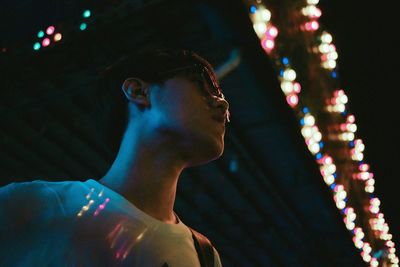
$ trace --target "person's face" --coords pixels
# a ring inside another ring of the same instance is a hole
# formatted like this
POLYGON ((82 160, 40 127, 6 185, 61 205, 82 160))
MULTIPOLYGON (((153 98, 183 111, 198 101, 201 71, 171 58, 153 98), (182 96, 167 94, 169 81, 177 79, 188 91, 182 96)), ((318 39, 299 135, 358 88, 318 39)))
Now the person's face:
POLYGON ((211 85, 204 81, 204 89, 198 83, 182 77, 175 77, 166 81, 163 86, 156 89, 157 93, 153 95, 151 100, 154 116, 157 120, 157 132, 163 135, 167 135, 173 138, 177 149, 182 149, 182 153, 188 153, 187 158, 193 159, 188 163, 192 166, 208 162, 217 158, 223 154, 224 147, 225 121, 229 106, 228 102, 223 98, 209 95, 208 91, 211 85))

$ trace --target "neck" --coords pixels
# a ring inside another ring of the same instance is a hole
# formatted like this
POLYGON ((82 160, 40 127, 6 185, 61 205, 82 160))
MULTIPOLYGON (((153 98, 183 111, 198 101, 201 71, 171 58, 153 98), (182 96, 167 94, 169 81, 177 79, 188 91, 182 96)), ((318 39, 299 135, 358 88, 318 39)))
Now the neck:
POLYGON ((176 195, 176 190, 179 177, 185 165, 180 161, 174 149, 159 145, 154 142, 146 144, 145 140, 140 140, 133 138, 123 138, 120 149, 114 162, 109 170, 104 177, 100 179, 101 183, 120 194, 138 208, 149 215, 163 222, 172 224, 177 223, 177 219, 173 211, 176 195))

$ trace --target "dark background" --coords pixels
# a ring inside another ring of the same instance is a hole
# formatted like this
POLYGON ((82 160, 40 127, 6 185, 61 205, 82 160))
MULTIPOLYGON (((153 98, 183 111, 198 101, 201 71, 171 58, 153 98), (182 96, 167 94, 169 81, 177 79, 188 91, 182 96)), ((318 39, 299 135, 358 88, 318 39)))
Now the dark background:
POLYGON ((321 24, 331 33, 339 55, 338 64, 338 74, 342 86, 349 98, 349 107, 356 119, 358 137, 364 141, 365 147, 364 158, 366 163, 370 164, 371 171, 375 174, 375 195, 381 199, 381 210, 385 215, 385 220, 389 225, 395 244, 399 237, 400 217, 398 211, 399 196, 398 191, 398 171, 400 158, 399 153, 400 147, 398 131, 400 120, 398 116, 399 63, 398 24, 394 2, 387 1, 383 4, 370 1, 350 1, 338 0, 332 1, 322 0, 319 5, 322 11, 321 24))
MULTIPOLYGON (((126 51, 143 46, 146 42, 168 39, 179 44, 184 44, 200 52, 217 65, 224 62, 233 48, 239 48, 242 54, 242 61, 236 69, 221 81, 231 105, 233 119, 227 130, 224 156, 208 165, 188 170, 181 182, 176 204, 178 212, 184 221, 210 238, 219 250, 224 266, 361 266, 359 254, 351 240, 351 236, 342 221, 342 217, 332 200, 332 193, 322 181, 315 160, 306 148, 293 112, 283 98, 272 64, 261 50, 241 0, 197 1, 119 1, 100 0, 92 3, 95 8, 93 21, 85 32, 78 31, 82 9, 91 7, 90 2, 20 2, 2 1, 0 12, 0 32, 5 33, 0 40, 0 48, 7 47, 0 58, 0 66, 13 75, 6 75, 0 71, 0 79, 5 80, 0 92, 0 167, 2 182, 37 179, 60 180, 99 176, 109 166, 103 144, 98 142, 87 118, 91 108, 92 91, 85 89, 97 75, 93 72, 126 51), (38 53, 33 52, 32 47, 38 29, 45 28, 50 21, 65 32, 64 43, 38 53), (120 42, 126 35, 125 30, 136 33, 120 42), (231 170, 232 162, 239 166, 235 172, 231 170)), ((358 127, 357 138, 361 138, 366 146, 365 158, 376 178, 375 195, 382 200, 381 209, 390 227, 394 242, 398 241, 399 217, 396 211, 397 205, 396 171, 399 147, 396 130, 399 119, 395 116, 397 83, 396 16, 389 15, 397 10, 387 3, 380 5, 363 1, 354 2, 321 0, 319 6, 322 10, 321 25, 331 33, 339 54, 338 67, 339 81, 349 98, 349 111, 355 115, 358 127)))

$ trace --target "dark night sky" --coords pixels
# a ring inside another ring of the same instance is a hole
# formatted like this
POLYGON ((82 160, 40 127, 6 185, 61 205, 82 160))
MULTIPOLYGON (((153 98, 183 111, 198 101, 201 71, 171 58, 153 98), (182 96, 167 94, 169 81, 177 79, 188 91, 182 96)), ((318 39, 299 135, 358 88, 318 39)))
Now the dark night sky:
POLYGON ((337 48, 339 56, 338 63, 338 71, 341 84, 349 98, 349 108, 355 116, 358 129, 357 134, 364 142, 366 148, 364 154, 366 163, 370 164, 371 170, 375 175, 376 184, 375 195, 381 199, 381 208, 389 225, 396 247, 399 248, 399 237, 400 216, 398 212, 399 194, 397 184, 399 163, 400 159, 399 153, 400 147, 399 135, 396 129, 400 123, 398 115, 398 110, 399 70, 398 64, 399 60, 397 37, 399 23, 395 21, 400 15, 396 13, 395 2, 378 2, 334 0, 321 0, 319 6, 322 11, 321 25, 333 35, 333 41, 337 48))

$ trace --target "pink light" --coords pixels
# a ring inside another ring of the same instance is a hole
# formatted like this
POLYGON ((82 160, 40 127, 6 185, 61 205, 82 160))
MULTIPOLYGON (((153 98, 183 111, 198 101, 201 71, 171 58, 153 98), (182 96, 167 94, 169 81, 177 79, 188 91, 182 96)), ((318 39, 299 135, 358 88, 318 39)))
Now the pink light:
POLYGON ((353 213, 354 211, 354 209, 350 207, 348 209, 347 207, 344 211, 345 214, 348 215, 348 213, 353 213))
POLYGON ((386 242, 385 245, 390 248, 393 247, 395 246, 393 245, 395 245, 393 241, 390 240, 386 242))
POLYGON ((364 172, 369 170, 369 165, 364 163, 365 164, 360 164, 359 166, 359 170, 361 171, 365 171, 364 172))
POLYGON ((265 39, 262 39, 262 47, 268 52, 269 52, 274 48, 275 44, 275 42, 271 39, 267 38, 263 38, 265 39))
POLYGON ((329 157, 325 155, 316 161, 320 164, 325 164, 325 161, 326 157, 329 157))
POLYGON ((347 121, 350 123, 354 123, 355 121, 355 116, 354 115, 350 115, 347 117, 347 121))
POLYGON ((46 30, 46 34, 48 35, 52 35, 54 33, 55 29, 55 27, 53 26, 49 26, 46 30))
POLYGON ((319 23, 316 21, 309 21, 311 22, 307 22, 305 25, 305 29, 308 31, 314 31, 318 29, 319 27, 319 23))
POLYGON ((341 89, 336 90, 334 92, 334 96, 337 97, 338 97, 344 93, 345 92, 341 89))
POLYGON ((312 20, 311 25, 312 30, 317 30, 319 27, 319 23, 317 21, 313 21, 312 20))
POLYGON ((334 190, 336 193, 340 190, 343 190, 343 186, 341 185, 336 185, 334 188, 334 190))
POLYGON ((277 38, 278 33, 278 29, 274 26, 270 26, 267 30, 266 35, 273 38, 273 40, 276 36, 277 38))
POLYGON ((291 94, 293 95, 288 95, 286 98, 287 101, 290 106, 293 107, 297 105, 298 103, 298 96, 295 94, 291 94))
POLYGON ((43 38, 42 45, 43 47, 47 47, 50 43, 50 39, 49 38, 45 38, 44 40, 43 38))
POLYGON ((294 92, 299 93, 300 93, 301 89, 301 87, 300 83, 296 82, 293 84, 293 88, 294 92))
POLYGON ((331 157, 329 156, 325 156, 323 159, 323 163, 327 165, 328 164, 332 164, 332 162, 333 162, 331 157))

